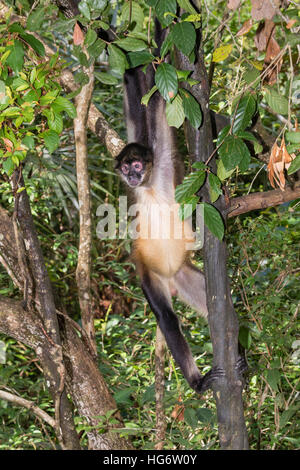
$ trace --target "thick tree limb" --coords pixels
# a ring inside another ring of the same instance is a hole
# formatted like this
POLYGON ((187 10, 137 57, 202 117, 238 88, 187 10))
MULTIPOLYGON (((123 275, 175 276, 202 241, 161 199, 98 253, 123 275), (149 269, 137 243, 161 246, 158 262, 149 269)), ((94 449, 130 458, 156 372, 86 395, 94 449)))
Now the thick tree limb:
POLYGON ((288 187, 283 191, 279 189, 262 192, 251 193, 247 195, 230 199, 230 206, 228 214, 228 217, 234 217, 241 214, 254 210, 264 209, 268 207, 273 207, 296 199, 300 197, 300 184, 298 181, 293 188, 288 187))
POLYGON ((41 248, 34 225, 28 196, 25 187, 21 167, 13 172, 12 180, 12 186, 15 197, 14 223, 17 222, 22 234, 22 242, 24 242, 24 253, 20 254, 19 252, 21 244, 18 239, 18 233, 15 225, 14 230, 15 240, 19 266, 20 257, 24 257, 21 268, 27 263, 29 268, 23 274, 25 280, 31 273, 31 282, 33 286, 36 304, 43 321, 43 327, 49 343, 49 347, 46 354, 43 359, 44 370, 49 387, 55 406, 55 410, 56 432, 61 444, 62 448, 71 449, 79 449, 80 447, 78 438, 73 420, 72 410, 64 388, 64 377, 65 373, 59 328, 51 285, 45 265, 41 248))
MULTIPOLYGON (((103 433, 98 433, 99 416, 104 416, 109 410, 117 410, 117 406, 110 394, 106 384, 95 363, 94 359, 89 353, 84 343, 70 322, 62 319, 60 322, 63 357, 66 368, 66 386, 80 415, 85 419, 90 426, 95 426, 92 430, 88 431, 89 445, 90 449, 101 449, 112 450, 132 448, 126 439, 120 437, 118 433, 109 429, 122 427, 122 420, 116 411, 115 416, 120 422, 103 429, 103 433)), ((51 345, 46 335, 41 319, 31 311, 24 311, 21 302, 0 296, 0 331, 34 349, 39 360, 44 368, 44 359, 50 352, 51 345)))

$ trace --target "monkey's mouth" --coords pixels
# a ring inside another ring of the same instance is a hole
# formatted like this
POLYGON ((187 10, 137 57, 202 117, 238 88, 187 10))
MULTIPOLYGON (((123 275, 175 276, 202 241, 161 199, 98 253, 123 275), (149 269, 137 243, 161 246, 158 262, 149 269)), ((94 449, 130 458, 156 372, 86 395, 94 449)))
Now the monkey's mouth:
POLYGON ((141 181, 139 177, 133 176, 129 176, 128 181, 129 185, 132 187, 134 187, 140 184, 141 181))

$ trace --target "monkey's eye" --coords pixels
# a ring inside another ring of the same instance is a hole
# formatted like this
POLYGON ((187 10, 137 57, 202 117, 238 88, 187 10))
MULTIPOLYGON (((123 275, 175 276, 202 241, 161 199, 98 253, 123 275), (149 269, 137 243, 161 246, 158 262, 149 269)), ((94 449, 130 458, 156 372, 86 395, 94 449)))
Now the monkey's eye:
POLYGON ((128 174, 129 170, 129 165, 127 164, 123 164, 121 168, 123 173, 126 174, 128 174))
POLYGON ((139 161, 135 161, 137 162, 133 162, 132 165, 135 170, 139 172, 142 171, 143 167, 142 163, 139 161))

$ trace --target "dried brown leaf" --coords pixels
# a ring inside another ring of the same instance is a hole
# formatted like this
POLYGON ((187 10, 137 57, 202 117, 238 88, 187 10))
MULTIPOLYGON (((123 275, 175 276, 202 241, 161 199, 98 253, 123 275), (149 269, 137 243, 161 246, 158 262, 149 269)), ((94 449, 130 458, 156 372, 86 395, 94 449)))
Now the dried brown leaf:
MULTIPOLYGON (((276 57, 277 57, 281 50, 280 47, 277 42, 274 38, 275 37, 271 36, 267 47, 265 59, 264 63, 266 68, 276 57)), ((265 74, 264 82, 270 84, 268 85, 273 85, 277 80, 278 74, 281 68, 283 60, 281 58, 275 62, 273 67, 268 71, 266 75, 265 74)))
POLYGON ((295 155, 290 155, 287 151, 285 141, 283 137, 280 147, 275 142, 271 150, 269 162, 267 167, 268 171, 268 176, 271 186, 275 189, 275 182, 283 192, 286 181, 284 171, 288 169, 295 155))
POLYGON ((252 19, 248 19, 250 20, 245 21, 243 25, 239 31, 237 32, 236 36, 241 36, 248 33, 251 29, 253 24, 253 20, 252 19))
POLYGON ((83 44, 84 40, 84 35, 80 27, 76 21, 76 23, 74 28, 73 37, 73 41, 74 45, 79 45, 83 44))
POLYGON ((257 48, 260 52, 265 50, 267 47, 270 38, 273 33, 275 25, 274 21, 268 20, 267 20, 260 23, 257 29, 254 40, 257 48))
POLYGON ((228 9, 232 10, 236 10, 240 5, 240 0, 228 0, 227 5, 228 9))
POLYGON ((272 19, 274 15, 275 15, 280 3, 280 0, 251 0, 252 6, 251 14, 254 21, 265 19, 272 19))

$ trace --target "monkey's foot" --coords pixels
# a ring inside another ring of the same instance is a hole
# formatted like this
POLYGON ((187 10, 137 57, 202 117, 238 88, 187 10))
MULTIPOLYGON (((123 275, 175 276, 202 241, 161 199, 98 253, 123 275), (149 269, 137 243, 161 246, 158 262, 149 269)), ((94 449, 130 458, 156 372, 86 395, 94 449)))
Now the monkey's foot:
POLYGON ((225 370, 219 367, 213 367, 209 372, 199 378, 196 383, 192 385, 192 388, 198 393, 202 393, 210 388, 211 388, 213 381, 217 379, 221 378, 225 376, 225 370))

